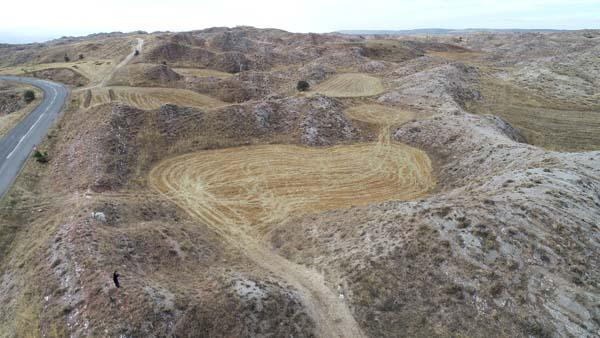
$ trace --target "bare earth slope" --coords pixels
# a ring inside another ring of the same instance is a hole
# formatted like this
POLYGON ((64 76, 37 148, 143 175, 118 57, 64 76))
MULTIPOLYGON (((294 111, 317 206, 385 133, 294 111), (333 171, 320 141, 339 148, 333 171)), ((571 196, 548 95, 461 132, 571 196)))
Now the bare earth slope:
POLYGON ((36 74, 69 84, 73 92, 62 119, 38 148, 49 153, 48 164, 29 160, 14 186, 0 202, 0 336, 62 336, 393 337, 503 336, 518 337, 595 337, 600 330, 600 140, 598 82, 600 33, 596 31, 553 33, 471 33, 461 37, 369 37, 287 33, 277 29, 219 28, 177 33, 115 33, 61 39, 42 44, 0 47, 0 74, 36 74), (309 81, 309 92, 295 90, 298 80, 309 81), (120 274, 120 289, 111 280, 115 270, 120 274))

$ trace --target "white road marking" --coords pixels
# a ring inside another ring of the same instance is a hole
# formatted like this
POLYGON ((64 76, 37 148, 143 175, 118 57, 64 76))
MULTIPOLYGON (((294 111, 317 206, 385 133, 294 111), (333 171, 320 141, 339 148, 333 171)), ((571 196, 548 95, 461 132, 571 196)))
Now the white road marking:
POLYGON ((39 122, 52 106, 54 103, 57 97, 58 92, 57 91, 54 87, 50 87, 54 93, 53 94, 53 98, 51 102, 46 108, 44 112, 40 115, 36 121, 29 129, 25 135, 21 137, 21 138, 17 144, 11 152, 7 155, 6 159, 10 159, 10 158, 18 148, 20 145, 31 132, 39 122))

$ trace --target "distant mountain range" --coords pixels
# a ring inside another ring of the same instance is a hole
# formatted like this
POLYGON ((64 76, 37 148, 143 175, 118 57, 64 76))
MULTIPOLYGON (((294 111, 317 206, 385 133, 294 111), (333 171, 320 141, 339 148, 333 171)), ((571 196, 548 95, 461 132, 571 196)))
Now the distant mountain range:
POLYGON ((560 32, 566 30, 542 29, 498 29, 478 28, 456 29, 428 28, 423 29, 399 30, 344 30, 336 31, 335 33, 354 35, 451 35, 478 32, 498 33, 501 32, 560 32))

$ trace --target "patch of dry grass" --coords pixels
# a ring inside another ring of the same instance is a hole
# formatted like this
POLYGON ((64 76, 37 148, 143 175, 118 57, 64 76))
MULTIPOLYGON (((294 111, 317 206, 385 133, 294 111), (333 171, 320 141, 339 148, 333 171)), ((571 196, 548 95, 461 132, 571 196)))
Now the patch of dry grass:
POLYGON ((344 111, 349 118, 369 123, 385 125, 396 125, 405 123, 415 118, 415 113, 399 108, 376 104, 363 104, 361 105, 353 106, 344 111))
POLYGON ((49 69, 66 68, 74 71, 89 79, 91 83, 95 83, 99 82, 110 73, 114 66, 113 61, 111 60, 89 60, 84 59, 84 60, 66 63, 66 62, 49 63, 11 67, 0 68, 0 75, 22 75, 37 71, 49 69))
POLYGON ((108 87, 106 88, 97 88, 91 89, 92 97, 91 96, 90 106, 94 106, 111 102, 121 102, 125 104, 145 110, 156 109, 165 104, 175 104, 181 106, 205 108, 212 108, 225 105, 225 103, 217 99, 185 89, 163 88, 125 87, 108 87))
POLYGON ((288 145, 268 145, 233 148, 193 153, 169 159, 162 162, 151 171, 150 183, 158 190, 179 200, 197 216, 208 224, 217 228, 272 224, 282 221, 291 216, 389 200, 409 200, 423 195, 434 185, 430 160, 424 152, 404 145, 385 142, 338 146, 327 148, 310 148, 288 145))
POLYGON ((218 70, 202 68, 173 68, 174 71, 184 76, 207 77, 214 77, 222 79, 229 78, 234 74, 218 71, 218 70))
POLYGON ((337 75, 317 85, 313 90, 314 92, 333 97, 352 97, 373 96, 381 93, 385 90, 382 82, 379 78, 360 73, 347 73, 337 75))
POLYGON ((570 151, 595 150, 600 149, 600 111, 590 106, 578 106, 558 100, 548 98, 506 82, 488 78, 483 81, 478 88, 483 96, 483 100, 471 104, 468 109, 474 113, 499 115, 504 118, 523 133, 529 143, 553 150, 570 151))

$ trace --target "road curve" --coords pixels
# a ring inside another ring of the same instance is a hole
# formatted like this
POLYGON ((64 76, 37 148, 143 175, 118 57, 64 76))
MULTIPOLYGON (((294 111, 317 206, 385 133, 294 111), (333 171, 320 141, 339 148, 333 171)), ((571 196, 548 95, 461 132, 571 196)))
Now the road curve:
POLYGON ((64 85, 44 80, 12 76, 0 76, 0 80, 18 82, 32 85, 39 88, 44 92, 44 96, 40 104, 1 139, 0 140, 0 198, 8 190, 34 147, 41 142, 49 128, 60 114, 66 99, 68 95, 69 91, 64 85))

